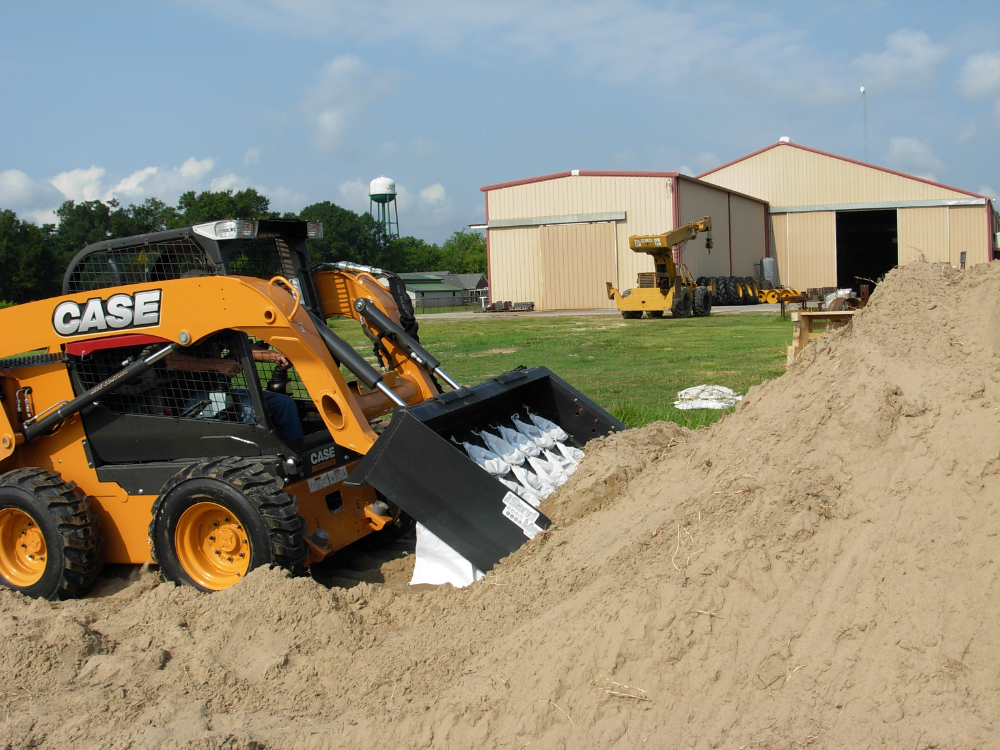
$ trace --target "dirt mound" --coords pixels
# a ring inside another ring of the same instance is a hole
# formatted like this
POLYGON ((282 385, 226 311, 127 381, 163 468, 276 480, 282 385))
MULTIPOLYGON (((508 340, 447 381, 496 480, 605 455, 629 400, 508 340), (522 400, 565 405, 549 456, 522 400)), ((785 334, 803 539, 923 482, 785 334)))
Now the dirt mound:
POLYGON ((960 272, 938 265, 918 265, 890 273, 852 327, 825 337, 805 353, 786 376, 751 390, 734 414, 706 431, 690 432, 662 423, 592 443, 577 475, 545 504, 556 523, 472 587, 413 593, 376 582, 329 590, 309 578, 289 579, 279 570, 258 570, 230 591, 206 597, 165 583, 152 571, 87 600, 50 604, 0 592, 6 747, 372 748, 741 747, 994 747, 999 702, 995 656, 1000 646, 1000 600, 997 596, 1000 469, 997 423, 1000 419, 1000 265, 960 272))

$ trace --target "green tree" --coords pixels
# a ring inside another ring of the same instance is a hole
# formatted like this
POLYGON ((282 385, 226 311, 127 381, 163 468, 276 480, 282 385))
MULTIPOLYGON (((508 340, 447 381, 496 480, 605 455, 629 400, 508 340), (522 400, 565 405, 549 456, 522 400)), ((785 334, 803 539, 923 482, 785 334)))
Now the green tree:
POLYGON ((487 263, 486 240, 483 235, 476 231, 463 229, 455 232, 446 240, 441 249, 442 261, 446 269, 452 273, 487 273, 487 263))
POLYGON ((396 257, 393 244, 381 225, 367 213, 359 214, 328 201, 324 201, 306 207, 299 213, 299 219, 323 222, 324 238, 308 242, 313 263, 347 261, 382 267, 395 270, 396 257))
POLYGON ((393 241, 393 252, 397 264, 391 269, 400 272, 422 272, 438 270, 443 270, 441 253, 441 249, 435 244, 428 243, 423 240, 410 236, 404 236, 393 241))
POLYGON ((29 222, 21 221, 11 210, 0 210, 0 299, 17 304, 60 294, 62 270, 58 265, 50 235, 51 225, 40 228, 29 222))
POLYGON ((131 204, 126 208, 121 207, 116 198, 109 201, 108 205, 111 209, 110 218, 110 230, 113 237, 120 237, 150 233, 165 230, 179 215, 176 208, 166 205, 163 201, 151 196, 139 205, 131 204))
POLYGON ((224 219, 254 219, 277 218, 279 214, 270 211, 270 200, 251 187, 234 193, 232 189, 224 191, 204 191, 198 194, 193 191, 188 191, 180 196, 176 213, 168 220, 168 228, 175 228, 224 219))

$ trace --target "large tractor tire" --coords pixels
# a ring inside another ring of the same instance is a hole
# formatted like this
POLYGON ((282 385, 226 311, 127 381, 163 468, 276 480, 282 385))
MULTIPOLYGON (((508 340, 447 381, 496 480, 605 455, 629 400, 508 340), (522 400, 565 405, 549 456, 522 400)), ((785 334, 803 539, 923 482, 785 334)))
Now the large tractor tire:
POLYGON ((750 304, 756 305, 760 303, 760 289, 755 279, 749 276, 747 280, 750 291, 751 300, 750 304))
POLYGON ((692 307, 694 317, 706 317, 710 315, 712 306, 711 291, 706 287, 700 286, 694 289, 692 307))
POLYGON ((641 310, 637 311, 622 311, 621 314, 624 319, 629 320, 640 319, 642 316, 642 311, 641 310))
POLYGON ((690 290, 686 287, 681 287, 679 294, 675 294, 671 312, 673 318, 686 318, 692 316, 693 296, 690 290))
POLYGON ((728 281, 731 294, 730 305, 740 305, 744 304, 744 292, 741 280, 735 277, 729 277, 728 281))
POLYGON ((236 583, 252 570, 263 565, 275 565, 297 573, 303 569, 308 550, 305 540, 305 521, 297 514, 298 502, 284 491, 282 481, 268 472, 263 465, 250 459, 229 457, 198 462, 181 471, 167 482, 153 507, 150 529, 154 557, 169 580, 205 591, 223 590, 236 583))
POLYGON ((88 498, 71 482, 64 481, 59 474, 35 467, 10 471, 0 479, 0 583, 27 596, 54 600, 81 596, 90 589, 101 568, 101 540, 96 517, 90 511, 88 498))

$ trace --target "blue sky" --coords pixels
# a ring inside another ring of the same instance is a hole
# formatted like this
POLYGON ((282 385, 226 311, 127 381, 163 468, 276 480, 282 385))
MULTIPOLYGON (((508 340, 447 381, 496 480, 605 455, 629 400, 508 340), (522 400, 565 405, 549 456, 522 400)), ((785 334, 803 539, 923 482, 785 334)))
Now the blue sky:
POLYGON ((398 181, 401 232, 435 241, 483 217, 482 185, 572 169, 661 170, 696 174, 789 136, 799 144, 864 159, 860 85, 868 87, 868 161, 993 196, 1000 187, 1000 3, 658 3, 635 0, 446 2, 266 0, 178 0, 174 2, 0 2, 4 32, 0 62, 0 206, 44 222, 64 199, 117 198, 126 205, 153 195, 172 203, 183 190, 257 187, 278 210, 296 210, 321 199, 366 211, 368 181, 384 173, 398 181))

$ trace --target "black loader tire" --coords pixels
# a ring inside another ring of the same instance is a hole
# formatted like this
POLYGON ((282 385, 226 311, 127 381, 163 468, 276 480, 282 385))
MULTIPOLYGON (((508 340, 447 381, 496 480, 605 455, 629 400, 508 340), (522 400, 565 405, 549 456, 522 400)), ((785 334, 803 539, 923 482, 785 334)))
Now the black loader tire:
POLYGON ((300 574, 309 552, 305 539, 306 523, 298 514, 298 501, 284 491, 282 480, 269 473, 264 465, 252 459, 235 457, 224 457, 197 462, 179 472, 166 483, 153 507, 149 532, 154 560, 159 563, 165 576, 176 583, 195 587, 203 591, 218 590, 198 584, 183 566, 177 552, 175 537, 178 521, 186 510, 201 503, 209 503, 221 506, 235 515, 248 535, 250 559, 246 573, 263 565, 274 565, 300 574))
POLYGON ((689 288, 682 286, 679 291, 675 295, 671 310, 672 317, 677 318, 684 318, 691 317, 692 313, 693 296, 689 288))
POLYGON ((710 290, 706 287, 700 286, 694 290, 692 307, 694 317, 706 317, 710 315, 712 306, 710 290))
POLYGON ((649 318, 657 319, 663 317, 664 311, 660 310, 647 310, 646 313, 649 318))
POLYGON ((24 518, 25 513, 37 527, 44 542, 44 569, 37 581, 28 585, 16 585, 0 573, 0 583, 27 596, 55 600, 82 596, 90 589, 100 570, 102 563, 101 551, 102 543, 96 516, 90 511, 89 500, 72 481, 64 481, 59 474, 36 467, 29 467, 11 471, 0 477, 0 528, 5 532, 0 542, 4 559, 3 570, 8 570, 8 563, 23 537, 20 532, 10 535, 12 529, 4 528, 16 518, 24 518))
POLYGON ((629 320, 640 319, 642 316, 642 310, 638 311, 622 311, 621 314, 624 319, 629 320))
POLYGON ((696 286, 707 286, 709 279, 703 276, 696 279, 696 286))
POLYGON ((719 288, 722 283, 722 279, 718 277, 713 277, 709 280, 711 281, 712 301, 713 305, 720 305, 725 303, 723 301, 724 297, 724 288, 719 288))

